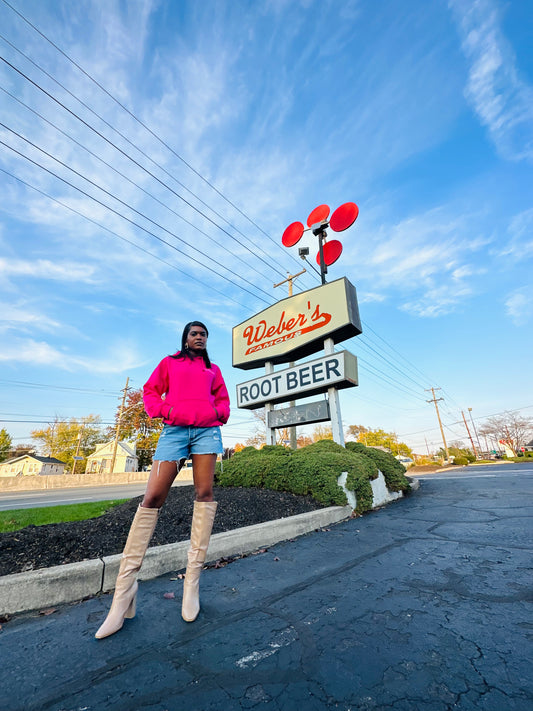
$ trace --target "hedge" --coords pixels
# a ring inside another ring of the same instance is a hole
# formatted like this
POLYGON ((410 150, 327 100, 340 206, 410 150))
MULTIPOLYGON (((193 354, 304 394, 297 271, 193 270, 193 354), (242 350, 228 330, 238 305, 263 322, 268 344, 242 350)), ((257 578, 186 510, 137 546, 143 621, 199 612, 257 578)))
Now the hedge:
POLYGON ((215 481, 217 485, 265 488, 302 495, 310 495, 324 506, 347 505, 346 494, 336 481, 343 472, 347 472, 346 488, 354 492, 356 499, 356 513, 362 513, 372 508, 373 498, 370 481, 378 477, 378 469, 382 471, 389 489, 393 491, 409 491, 409 484, 404 475, 405 469, 391 454, 349 442, 345 448, 330 440, 321 440, 303 448, 292 450, 281 445, 266 446, 258 450, 252 447, 248 447, 237 453, 229 460, 223 461, 223 468, 217 464, 215 481))

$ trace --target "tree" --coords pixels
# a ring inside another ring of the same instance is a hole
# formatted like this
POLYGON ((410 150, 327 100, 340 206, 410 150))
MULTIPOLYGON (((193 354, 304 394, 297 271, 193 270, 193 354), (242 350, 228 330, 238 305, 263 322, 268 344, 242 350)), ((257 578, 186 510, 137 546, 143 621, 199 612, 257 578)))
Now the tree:
POLYGON ((312 441, 316 442, 320 440, 328 439, 333 440, 332 428, 327 426, 321 425, 316 425, 313 430, 311 434, 312 441))
POLYGON ((388 449, 395 455, 402 455, 412 457, 412 451, 406 443, 398 442, 396 433, 390 433, 386 432, 382 429, 370 429, 360 426, 349 426, 348 431, 353 427, 359 430, 356 441, 362 443, 366 446, 380 447, 384 447, 388 449))
MULTIPOLYGON (((136 442, 139 471, 151 466, 158 440, 163 427, 163 421, 159 418, 153 419, 149 417, 144 408, 142 387, 128 393, 120 422, 119 440, 127 440, 136 442)), ((120 407, 118 407, 115 417, 115 425, 107 430, 108 439, 115 439, 116 431, 120 413, 120 407)))
POLYGON ((369 429, 361 425, 349 425, 346 431, 346 438, 353 438, 357 441, 362 441, 358 439, 360 434, 368 433, 369 429))
POLYGON ((10 452, 12 443, 12 439, 5 428, 0 429, 0 461, 5 461, 10 456, 10 452))
POLYGON ((487 419, 483 425, 479 428, 479 433, 483 436, 494 437, 497 441, 503 440, 516 456, 522 446, 530 439, 533 434, 533 420, 522 416, 513 411, 509 411, 500 416, 495 416, 487 419))
POLYGON ((44 455, 54 457, 65 463, 72 472, 75 456, 81 456, 82 460, 77 462, 76 467, 79 472, 84 472, 86 464, 86 457, 94 451, 96 445, 104 441, 100 425, 100 416, 92 414, 78 419, 62 420, 57 417, 47 429, 35 430, 31 432, 32 438, 40 443, 44 455))
MULTIPOLYGON (((253 416, 255 420, 255 430, 252 436, 245 441, 246 446, 262 447, 266 442, 266 408, 259 408, 252 411, 253 416)), ((274 430, 275 436, 275 440, 277 444, 284 444, 288 442, 290 438, 289 428, 278 428, 274 430)))

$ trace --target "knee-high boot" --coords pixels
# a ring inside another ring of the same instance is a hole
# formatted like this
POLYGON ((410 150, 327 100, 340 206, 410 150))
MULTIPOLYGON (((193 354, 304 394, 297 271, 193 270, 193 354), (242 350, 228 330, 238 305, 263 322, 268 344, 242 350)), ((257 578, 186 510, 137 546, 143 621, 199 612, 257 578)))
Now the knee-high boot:
POLYGON ((190 622, 195 620, 200 610, 199 597, 199 579, 205 560, 217 506, 217 502, 203 502, 195 501, 191 530, 191 539, 183 591, 182 616, 185 621, 190 622))
POLYGON ((146 508, 139 506, 133 520, 122 556, 111 608, 104 622, 95 634, 96 639, 100 639, 113 634, 121 629, 125 618, 134 618, 136 609, 137 573, 140 568, 157 522, 159 509, 153 508, 146 508))

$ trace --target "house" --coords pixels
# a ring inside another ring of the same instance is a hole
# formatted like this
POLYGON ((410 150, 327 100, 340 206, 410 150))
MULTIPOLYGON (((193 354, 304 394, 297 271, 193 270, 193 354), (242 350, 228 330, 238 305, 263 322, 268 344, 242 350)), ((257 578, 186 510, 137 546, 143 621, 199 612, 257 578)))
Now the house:
MULTIPOLYGON (((113 457, 114 441, 112 441, 98 445, 95 451, 87 458, 86 473, 111 473, 111 465, 113 457)), ((117 448, 115 462, 112 472, 132 472, 138 470, 138 458, 136 454, 136 443, 132 443, 124 441, 118 443, 117 448)))
POLYGON ((0 477, 6 477, 36 475, 42 476, 51 475, 59 475, 64 474, 65 463, 53 457, 48 457, 31 454, 25 454, 0 463, 0 477))
POLYGON ((533 451, 533 440, 531 440, 528 444, 524 445, 524 451, 533 451))

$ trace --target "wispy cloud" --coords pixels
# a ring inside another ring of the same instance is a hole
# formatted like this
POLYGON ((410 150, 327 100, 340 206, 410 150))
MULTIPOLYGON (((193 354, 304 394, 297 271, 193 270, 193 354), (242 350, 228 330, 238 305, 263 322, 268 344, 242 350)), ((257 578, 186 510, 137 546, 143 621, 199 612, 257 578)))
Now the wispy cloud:
POLYGON ((0 303, 0 332, 5 333, 14 329, 25 331, 40 331, 55 332, 61 327, 60 323, 48 317, 41 313, 35 312, 23 304, 19 305, 14 305, 7 303, 0 303))
POLYGON ((108 347, 104 355, 93 358, 70 353, 66 350, 60 350, 47 342, 21 338, 11 338, 0 343, 0 361, 5 363, 12 362, 18 364, 24 363, 36 366, 52 366, 57 369, 73 372, 81 370, 99 374, 113 374, 127 372, 146 364, 147 360, 139 356, 136 345, 130 342, 118 342, 108 347))
POLYGON ((92 278, 93 268, 89 266, 72 262, 66 262, 58 263, 43 259, 31 260, 0 258, 0 277, 31 277, 35 278, 71 282, 69 281, 91 283, 95 280, 92 278))
POLYGON ((525 260, 533 258, 533 208, 524 211, 513 217, 510 221, 507 232, 509 239, 499 253, 502 256, 509 256, 518 260, 525 260))
POLYGON ((533 320, 533 293, 529 287, 522 287, 509 294, 505 302, 506 312, 516 326, 523 326, 533 320))
POLYGON ((490 135, 499 153, 510 160, 533 159, 533 87, 521 78, 515 55, 501 28, 500 10, 494 0, 450 0, 449 4, 457 21, 462 40, 462 48, 470 64, 468 79, 465 93, 483 125, 487 127, 490 135))

